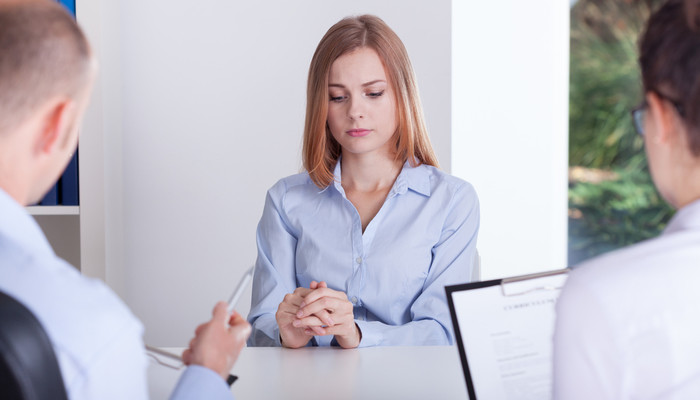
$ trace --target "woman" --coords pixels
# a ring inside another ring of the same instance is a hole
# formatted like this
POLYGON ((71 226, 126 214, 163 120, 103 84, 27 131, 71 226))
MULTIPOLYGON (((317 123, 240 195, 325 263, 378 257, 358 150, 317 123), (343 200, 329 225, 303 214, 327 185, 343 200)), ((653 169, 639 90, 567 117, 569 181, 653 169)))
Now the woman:
POLYGON ((554 356, 554 393, 556 399, 700 399, 700 263, 700 5, 698 1, 670 0, 652 15, 640 43, 640 63, 645 95, 643 104, 633 112, 636 128, 643 137, 652 178, 661 195, 678 210, 661 236, 597 258, 573 270, 558 301, 554 356))
POLYGON ((479 221, 478 201, 472 185, 439 171, 423 120, 415 78, 405 48, 394 32, 379 18, 367 15, 342 20, 329 29, 319 44, 312 59, 308 78, 306 119, 303 150, 305 172, 281 180, 269 190, 257 234, 258 252, 250 318, 254 330, 248 345, 297 347, 337 345, 346 348, 380 345, 432 345, 453 343, 453 334, 443 286, 470 281, 479 221))

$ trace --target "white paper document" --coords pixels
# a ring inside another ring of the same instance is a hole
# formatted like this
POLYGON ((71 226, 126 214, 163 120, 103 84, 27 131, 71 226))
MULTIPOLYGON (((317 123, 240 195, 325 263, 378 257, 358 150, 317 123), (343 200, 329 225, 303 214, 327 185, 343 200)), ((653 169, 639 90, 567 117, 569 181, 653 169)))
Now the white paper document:
POLYGON ((568 275, 565 270, 545 274, 449 287, 447 290, 461 357, 469 392, 473 399, 517 400, 547 400, 552 398, 552 356, 555 315, 555 302, 568 275))

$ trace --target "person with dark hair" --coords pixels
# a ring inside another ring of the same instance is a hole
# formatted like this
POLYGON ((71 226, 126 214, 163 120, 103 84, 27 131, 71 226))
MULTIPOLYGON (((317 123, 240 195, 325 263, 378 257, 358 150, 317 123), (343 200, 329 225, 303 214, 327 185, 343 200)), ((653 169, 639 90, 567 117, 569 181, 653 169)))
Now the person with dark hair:
MULTIPOLYGON (((40 322, 53 346, 69 399, 143 399, 148 397, 146 378, 147 361, 142 340, 143 327, 118 297, 101 281, 85 278, 74 268, 56 256, 39 227, 22 206, 37 202, 56 181, 76 150, 79 126, 88 103, 96 73, 96 64, 85 36, 67 11, 56 2, 49 0, 0 0, 0 290, 26 306, 40 322)), ((239 314, 229 315, 226 304, 222 302, 215 307, 213 319, 198 328, 189 348, 183 354, 183 360, 188 366, 172 396, 179 399, 220 399, 233 397, 225 381, 250 332, 250 326, 239 314)))
POLYGON ((557 303, 557 317, 554 341, 554 396, 558 399, 700 399, 700 231, 700 1, 670 0, 661 6, 650 18, 640 42, 640 64, 644 89, 644 101, 632 113, 637 131, 643 137, 652 178, 661 195, 678 211, 659 237, 596 258, 573 269, 557 303))

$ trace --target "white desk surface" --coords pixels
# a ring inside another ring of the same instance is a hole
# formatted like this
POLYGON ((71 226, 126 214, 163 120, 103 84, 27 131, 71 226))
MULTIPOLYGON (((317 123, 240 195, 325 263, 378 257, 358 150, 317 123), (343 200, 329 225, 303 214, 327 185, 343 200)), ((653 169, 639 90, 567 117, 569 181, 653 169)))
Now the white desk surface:
MULTIPOLYGON (((336 348, 305 348, 296 350, 280 348, 244 348, 232 372, 240 378, 231 386, 236 400, 293 399, 311 400, 318 399, 403 399, 438 399, 443 400, 468 398, 457 348, 453 346, 416 346, 412 347, 375 347, 347 350, 336 348)), ((161 366, 152 360, 148 368, 150 399, 167 399, 181 372, 161 366)), ((183 349, 165 348, 169 352, 180 354, 183 349)))

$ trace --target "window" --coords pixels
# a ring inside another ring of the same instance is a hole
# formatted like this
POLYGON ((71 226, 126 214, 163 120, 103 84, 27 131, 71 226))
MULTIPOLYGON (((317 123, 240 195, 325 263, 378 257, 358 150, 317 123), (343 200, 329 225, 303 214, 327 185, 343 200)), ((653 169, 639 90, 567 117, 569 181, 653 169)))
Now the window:
POLYGON ((658 235, 671 217, 673 211, 658 194, 649 175, 642 139, 635 133, 629 111, 642 100, 642 87, 638 64, 638 38, 652 10, 662 2, 658 0, 578 0, 571 7, 570 37, 569 176, 569 239, 568 264, 574 265, 593 256, 647 239, 658 235))

